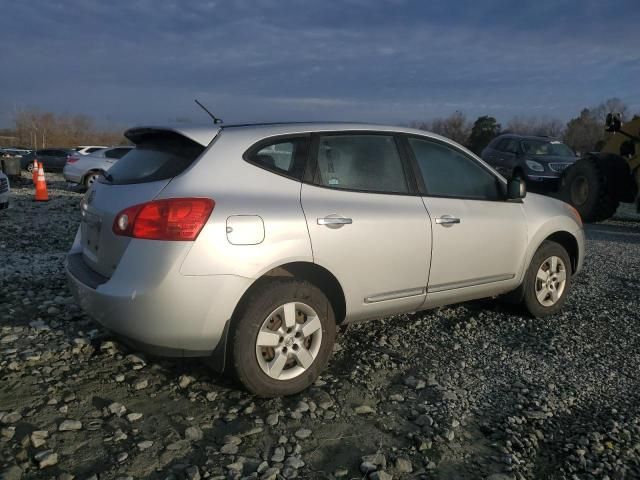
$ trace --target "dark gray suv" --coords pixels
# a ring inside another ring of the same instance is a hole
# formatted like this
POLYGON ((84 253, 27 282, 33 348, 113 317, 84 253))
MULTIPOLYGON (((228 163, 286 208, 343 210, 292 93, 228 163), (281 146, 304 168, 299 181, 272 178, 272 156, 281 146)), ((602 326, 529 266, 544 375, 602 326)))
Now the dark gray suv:
POLYGON ((517 135, 513 134, 503 134, 491 141, 481 154, 482 159, 488 163, 506 177, 520 176, 529 182, 550 183, 556 183, 563 171, 578 159, 572 149, 558 140, 549 137, 517 135))

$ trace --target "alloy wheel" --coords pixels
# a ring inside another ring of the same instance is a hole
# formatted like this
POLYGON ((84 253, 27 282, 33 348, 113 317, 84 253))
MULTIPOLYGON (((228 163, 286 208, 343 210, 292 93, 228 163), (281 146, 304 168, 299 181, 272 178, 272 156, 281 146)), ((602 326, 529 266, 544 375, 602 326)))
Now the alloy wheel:
POLYGON ((564 293, 567 276, 567 271, 563 260, 557 256, 551 256, 542 262, 536 275, 535 288, 536 297, 539 303, 545 307, 550 307, 557 303, 564 293))
POLYGON ((271 378, 277 380, 289 380, 302 374, 311 366, 319 353, 322 341, 322 325, 319 317, 313 308, 301 302, 289 302, 277 308, 265 319, 257 335, 255 345, 257 361, 263 372, 271 378))

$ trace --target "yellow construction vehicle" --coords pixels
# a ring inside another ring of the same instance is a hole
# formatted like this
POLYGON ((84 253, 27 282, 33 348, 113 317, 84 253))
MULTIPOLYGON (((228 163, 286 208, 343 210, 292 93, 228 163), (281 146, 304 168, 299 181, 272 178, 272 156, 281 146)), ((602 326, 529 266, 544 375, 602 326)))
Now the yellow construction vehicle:
POLYGON ((559 197, 576 208, 585 222, 596 222, 612 217, 621 202, 626 203, 635 202, 640 213, 640 199, 638 195, 640 188, 640 117, 622 125, 620 114, 609 113, 606 118, 606 131, 611 134, 601 150, 584 156, 564 172, 560 184, 559 197))

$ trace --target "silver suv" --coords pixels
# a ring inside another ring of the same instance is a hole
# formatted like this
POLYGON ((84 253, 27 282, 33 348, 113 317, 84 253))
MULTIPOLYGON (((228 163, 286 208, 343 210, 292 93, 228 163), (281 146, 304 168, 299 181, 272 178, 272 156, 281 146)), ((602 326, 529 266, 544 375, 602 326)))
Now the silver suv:
POLYGON ((297 393, 310 385, 327 365, 338 325, 507 293, 536 317, 558 312, 565 300, 574 274, 582 267, 584 240, 580 217, 572 207, 550 198, 526 194, 521 179, 506 180, 468 150, 444 138, 423 131, 375 125, 322 123, 227 126, 138 127, 125 133, 136 146, 92 186, 81 203, 82 221, 66 263, 71 288, 82 307, 98 322, 137 348, 161 355, 206 357, 215 368, 233 373, 248 390, 265 397, 297 393))

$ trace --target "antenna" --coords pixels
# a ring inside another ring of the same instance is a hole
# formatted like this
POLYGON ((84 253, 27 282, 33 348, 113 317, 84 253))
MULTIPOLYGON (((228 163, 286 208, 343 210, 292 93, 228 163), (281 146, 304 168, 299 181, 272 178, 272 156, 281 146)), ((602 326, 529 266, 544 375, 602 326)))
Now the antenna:
POLYGON ((218 118, 209 111, 201 102, 196 99, 194 99, 195 103, 203 109, 213 120, 214 124, 218 124, 223 123, 223 119, 218 118))

